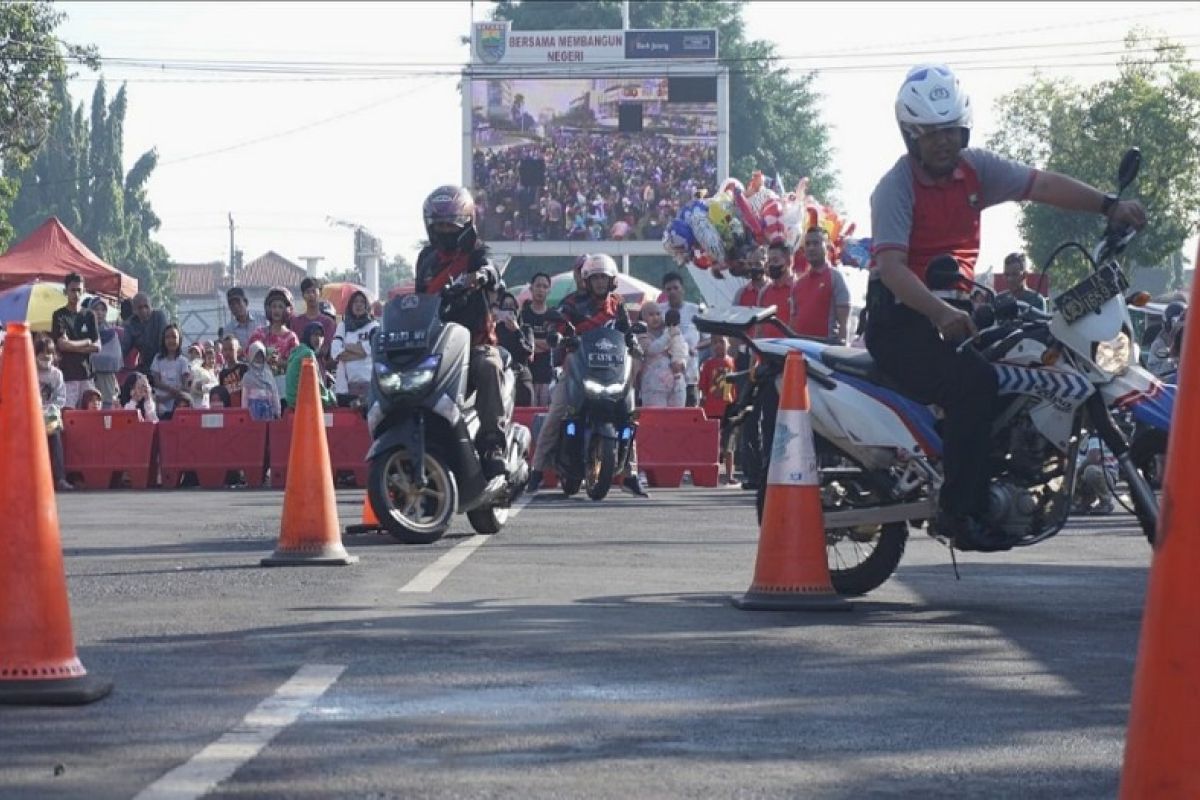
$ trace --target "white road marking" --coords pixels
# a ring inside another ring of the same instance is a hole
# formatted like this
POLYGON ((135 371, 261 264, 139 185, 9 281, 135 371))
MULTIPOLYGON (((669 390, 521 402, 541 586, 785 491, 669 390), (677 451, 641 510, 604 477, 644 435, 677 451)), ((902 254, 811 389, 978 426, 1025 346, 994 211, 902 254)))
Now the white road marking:
POLYGON ((342 665, 307 664, 301 667, 296 674, 242 719, 241 723, 187 761, 164 775, 137 795, 133 800, 192 800, 204 796, 230 777, 238 768, 252 759, 280 732, 291 724, 336 681, 346 667, 342 665))
MULTIPOLYGON (((433 591, 452 571, 460 565, 476 550, 493 537, 489 535, 476 535, 461 542, 416 575, 413 579, 398 590, 402 593, 424 593, 433 591)), ((510 510, 507 518, 509 522, 518 515, 533 498, 529 495, 525 495, 514 504, 510 510)))

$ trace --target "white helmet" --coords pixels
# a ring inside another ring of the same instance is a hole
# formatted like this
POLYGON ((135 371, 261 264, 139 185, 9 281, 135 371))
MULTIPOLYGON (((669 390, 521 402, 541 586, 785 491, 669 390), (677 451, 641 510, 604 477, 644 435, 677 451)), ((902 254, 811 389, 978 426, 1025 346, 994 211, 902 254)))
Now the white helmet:
POLYGON ((912 68, 908 73, 897 96, 895 104, 895 115, 906 143, 910 143, 927 131, 947 127, 957 127, 964 129, 964 147, 972 124, 972 109, 969 96, 962 88, 959 80, 947 66, 940 64, 923 64, 912 68))
POLYGON ((617 278, 618 273, 615 261, 609 255, 603 254, 593 254, 588 256, 581 269, 581 277, 586 281, 593 275, 601 274, 605 275, 614 280, 617 278))

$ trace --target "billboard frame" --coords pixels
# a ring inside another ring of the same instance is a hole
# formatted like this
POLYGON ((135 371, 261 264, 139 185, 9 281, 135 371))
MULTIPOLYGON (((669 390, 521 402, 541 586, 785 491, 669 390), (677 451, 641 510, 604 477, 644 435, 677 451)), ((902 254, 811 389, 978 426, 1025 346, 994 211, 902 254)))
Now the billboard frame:
MULTIPOLYGON (((729 175, 730 163, 729 138, 729 70, 716 59, 660 60, 645 60, 544 67, 529 66, 472 65, 464 68, 461 75, 462 123, 462 185, 469 188, 474 185, 473 164, 473 102, 472 85, 474 80, 507 79, 589 79, 615 77, 714 77, 717 82, 717 121, 716 132, 718 181, 729 175)), ((492 253, 508 256, 576 256, 601 248, 611 256, 632 256, 665 255, 661 241, 633 240, 606 240, 600 241, 563 239, 558 241, 528 241, 490 240, 486 242, 492 253)))

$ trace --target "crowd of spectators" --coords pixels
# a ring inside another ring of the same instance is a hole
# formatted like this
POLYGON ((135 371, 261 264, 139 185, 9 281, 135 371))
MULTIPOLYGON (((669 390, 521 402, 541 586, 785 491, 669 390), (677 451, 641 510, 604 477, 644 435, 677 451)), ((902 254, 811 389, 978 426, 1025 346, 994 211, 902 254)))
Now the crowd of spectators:
POLYGON ((301 284, 304 309, 295 313, 290 290, 279 286, 268 291, 262 317, 249 312, 244 290, 234 286, 225 294, 232 321, 219 332, 218 340, 202 339, 185 344, 182 329, 142 293, 122 303, 119 314, 112 314, 108 301, 99 296, 84 300, 84 280, 76 273, 64 279, 68 304, 54 313, 49 333, 34 334, 38 378, 54 477, 59 490, 72 489, 63 472, 62 414, 65 409, 132 410, 151 423, 170 419, 178 408, 242 407, 256 420, 278 419, 287 406, 295 404, 302 359, 312 356, 317 363, 320 395, 324 407, 360 407, 365 404, 370 377, 370 336, 378 325, 365 292, 351 294, 344 317, 337 319, 329 305, 320 300, 320 282, 307 277, 301 284))
POLYGON ((539 141, 500 149, 474 151, 474 189, 484 240, 658 240, 681 206, 702 190, 712 194, 717 180, 715 144, 675 139, 660 135, 582 132, 560 130, 539 141), (522 181, 522 165, 530 160, 544 163, 544 182, 527 184, 522 181))

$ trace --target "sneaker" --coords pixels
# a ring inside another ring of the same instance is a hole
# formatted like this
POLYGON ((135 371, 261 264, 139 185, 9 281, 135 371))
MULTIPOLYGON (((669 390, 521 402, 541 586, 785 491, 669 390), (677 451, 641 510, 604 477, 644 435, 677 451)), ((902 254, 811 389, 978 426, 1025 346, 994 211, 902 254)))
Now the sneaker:
POLYGON ((535 493, 539 490, 543 480, 543 473, 540 469, 531 471, 525 488, 525 492, 531 494, 535 493))
POLYGON ((60 491, 73 491, 76 487, 68 481, 63 479, 56 482, 56 489, 60 491))
POLYGON ((1104 499, 1099 502, 1090 512, 1091 515, 1108 515, 1114 512, 1115 507, 1111 499, 1104 499))
POLYGON ((757 491, 758 486, 754 483, 749 481, 743 481, 740 487, 742 490, 751 491, 757 491))
POLYGON ((647 490, 639 476, 627 476, 622 483, 622 488, 636 496, 648 498, 650 496, 647 490))

